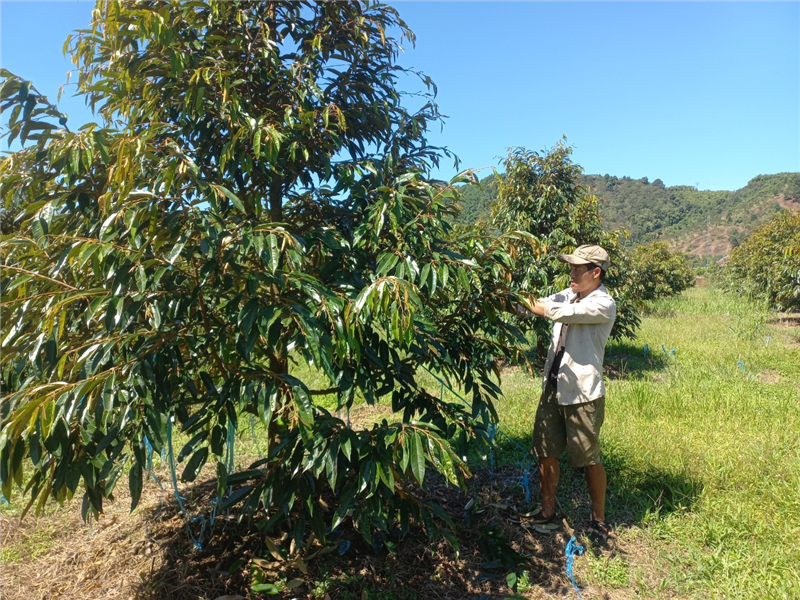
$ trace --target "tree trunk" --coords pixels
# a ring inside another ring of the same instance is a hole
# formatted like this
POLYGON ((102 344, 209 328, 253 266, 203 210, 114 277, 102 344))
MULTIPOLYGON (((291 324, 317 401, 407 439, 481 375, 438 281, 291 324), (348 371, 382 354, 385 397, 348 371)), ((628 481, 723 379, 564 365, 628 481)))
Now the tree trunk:
POLYGON ((279 182, 270 186, 269 191, 269 198, 270 220, 271 222, 276 223, 282 222, 283 218, 282 209, 282 202, 283 198, 282 187, 279 182))

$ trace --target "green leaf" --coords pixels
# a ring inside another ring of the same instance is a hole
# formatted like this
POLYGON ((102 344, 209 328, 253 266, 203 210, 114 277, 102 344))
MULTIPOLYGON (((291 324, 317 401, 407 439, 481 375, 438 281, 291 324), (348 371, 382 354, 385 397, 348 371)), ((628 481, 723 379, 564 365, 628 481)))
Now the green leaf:
POLYGON ((140 500, 143 486, 143 477, 142 466, 135 461, 129 472, 129 486, 131 497, 131 512, 136 508, 140 500))
POLYGON ((271 272, 274 273, 278 269, 280 257, 279 246, 278 248, 277 238, 274 234, 270 234, 269 237, 271 268, 271 272))
POLYGON ((173 247, 167 257, 167 262, 172 266, 180 255, 185 245, 185 242, 177 242, 173 247))
POLYGON ((235 194, 226 187, 222 185, 217 185, 217 188, 232 202, 236 209, 242 213, 247 214, 243 203, 236 194, 235 194))
POLYGON ((196 451, 186 465, 181 476, 182 481, 189 482, 194 481, 207 460, 209 452, 209 448, 205 446, 196 451))
POLYGON ((297 408, 301 424, 304 430, 309 434, 314 421, 312 406, 310 398, 305 388, 301 385, 293 386, 294 403, 297 408))
POLYGON ((378 258, 378 262, 376 268, 376 274, 379 276, 383 276, 389 273, 399 261, 400 257, 396 254, 392 252, 385 252, 378 258))
POLYGON ((147 288, 147 276, 144 268, 140 263, 136 269, 136 278, 137 288, 140 293, 144 293, 147 288))
POLYGON ((411 455, 410 446, 414 443, 410 440, 412 436, 406 435, 403 439, 403 444, 400 450, 400 465, 401 471, 405 473, 410 465, 411 459, 411 455))
MULTIPOLYGON (((429 274, 431 270, 431 266, 430 263, 425 263, 422 268, 420 275, 420 287, 427 285, 429 274)), ((433 295, 432 294, 433 292, 429 290, 429 294, 433 295)), ((435 273, 435 268, 434 271, 435 273)))
POLYGON ((411 439, 412 443, 410 445, 410 458, 412 473, 421 487, 424 483, 424 479, 426 466, 426 460, 420 433, 415 433, 411 439))

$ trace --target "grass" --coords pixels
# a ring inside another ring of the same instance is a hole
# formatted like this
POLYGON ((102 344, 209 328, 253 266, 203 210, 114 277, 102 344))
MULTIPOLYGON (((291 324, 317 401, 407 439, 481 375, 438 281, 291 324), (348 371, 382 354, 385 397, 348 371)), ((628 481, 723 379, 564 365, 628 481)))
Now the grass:
MULTIPOLYGON (((664 586, 685 598, 800 598, 800 394, 800 332, 783 330, 770 323, 770 313, 734 297, 718 295, 708 288, 695 288, 681 296, 654 304, 636 342, 611 343, 606 351, 613 372, 624 374, 608 381, 605 425, 603 432, 604 459, 609 473, 608 517, 622 526, 623 539, 642 538, 656 556, 662 573, 657 586, 639 590, 643 597, 659 597, 664 586)), ((522 441, 530 430, 539 387, 522 373, 506 377, 503 387, 507 399, 501 408, 501 427, 522 441)), ((589 561, 595 578, 611 587, 637 585, 636 565, 617 558, 589 561)), ((582 519, 588 509, 579 476, 568 471, 561 495, 569 516, 582 519)))
MULTIPOLYGON (((625 457, 623 466, 636 472, 663 471, 689 483, 696 496, 676 510, 648 516, 653 537, 669 542, 663 555, 674 565, 670 575, 679 592, 714 598, 796 598, 800 593, 799 537, 800 505, 800 351, 795 340, 767 325, 769 314, 734 298, 716 295, 706 288, 698 288, 662 306, 670 310, 660 318, 647 320, 640 341, 654 347, 676 348, 677 359, 665 372, 664 381, 618 381, 609 388, 609 401, 613 408, 606 433, 612 456, 625 457), (766 336, 782 338, 784 343, 769 343, 766 336)), ((613 502, 625 502, 623 494, 613 502)))

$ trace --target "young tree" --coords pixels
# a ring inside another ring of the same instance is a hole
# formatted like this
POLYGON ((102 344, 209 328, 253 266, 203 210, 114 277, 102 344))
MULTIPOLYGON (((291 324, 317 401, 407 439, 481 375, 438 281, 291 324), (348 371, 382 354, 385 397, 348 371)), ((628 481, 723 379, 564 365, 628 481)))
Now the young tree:
POLYGON ((647 244, 638 245, 631 251, 630 264, 631 285, 641 300, 650 300, 677 294, 693 286, 695 281, 695 276, 690 266, 686 255, 680 252, 672 252, 666 242, 654 241, 647 244))
POLYGON ((800 212, 786 210, 775 217, 771 221, 759 227, 743 242, 731 251, 730 257, 723 268, 721 280, 724 288, 735 293, 744 294, 752 298, 765 301, 772 307, 785 311, 800 310, 800 212))
POLYGON ((319 538, 349 517, 366 538, 399 520, 404 530, 415 517, 434 533, 446 516, 423 492, 430 466, 454 484, 464 484, 466 441, 486 436, 499 390, 492 376, 496 358, 514 358, 519 332, 502 318, 516 296, 509 291, 515 248, 531 240, 522 234, 488 238, 455 237, 444 218, 455 211, 456 188, 427 178, 443 151, 426 143, 427 124, 438 119, 433 83, 421 74, 428 101, 412 112, 398 86, 398 34, 413 41, 413 35, 391 7, 365 2, 98 2, 90 28, 71 38, 68 45, 79 69, 78 90, 103 121, 70 131, 63 116, 27 82, 4 71, 0 101, 9 114, 9 139, 20 138, 26 147, 2 160, 0 194, 7 206, 23 206, 15 231, 3 237, 2 433, 0 437, 0 478, 7 498, 16 484, 27 489, 30 509, 83 492, 85 511, 99 512, 126 470, 135 508, 140 496, 148 448, 171 450, 173 426, 189 438, 177 455, 184 481, 193 481, 207 461, 215 461, 222 507, 237 507, 243 517, 261 514, 268 530, 292 516, 298 542, 312 529, 319 538), (230 472, 222 456, 243 415, 257 416, 268 433, 265 454, 242 472, 230 472), (370 404, 389 399, 398 419, 360 430, 314 403, 321 394, 334 394, 343 410, 361 398, 370 404), (465 388, 472 405, 445 402, 419 382, 424 367, 465 388), (319 377, 327 383, 315 389, 309 381, 319 377))
MULTIPOLYGON (((617 318, 611 337, 633 337, 639 325, 640 299, 633 295, 622 243, 625 233, 621 230, 607 232, 602 229, 597 197, 588 194, 579 183, 581 167, 571 161, 572 149, 562 141, 554 147, 540 153, 521 148, 512 148, 504 162, 505 174, 497 177, 498 198, 492 207, 492 224, 501 231, 521 231, 531 234, 547 248, 545 256, 525 252, 517 262, 514 281, 521 291, 545 296, 568 287, 569 275, 562 263, 557 261, 557 254, 570 251, 582 244, 599 244, 607 250, 611 258, 611 266, 605 282, 617 302, 617 318)), ((535 348, 540 357, 544 358, 550 338, 550 324, 539 319, 532 321, 535 348)))

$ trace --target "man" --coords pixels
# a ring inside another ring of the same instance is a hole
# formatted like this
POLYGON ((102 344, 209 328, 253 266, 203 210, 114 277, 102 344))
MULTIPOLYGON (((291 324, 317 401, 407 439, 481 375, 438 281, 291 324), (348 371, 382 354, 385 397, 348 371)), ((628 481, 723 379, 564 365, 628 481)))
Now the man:
POLYGON ((571 254, 560 254, 557 259, 571 265, 569 289, 536 301, 530 308, 534 315, 554 320, 553 334, 544 370, 543 389, 535 419, 532 448, 540 460, 541 509, 531 517, 533 522, 540 529, 550 530, 558 527, 562 518, 556 512, 556 489, 559 478, 559 456, 566 450, 571 466, 585 469, 586 482, 591 499, 591 515, 587 532, 592 539, 604 543, 610 532, 605 522, 606 473, 600 459, 599 433, 603 422, 605 389, 602 374, 605 346, 616 317, 616 304, 602 284, 603 278, 610 265, 608 253, 598 245, 582 245, 571 254))

